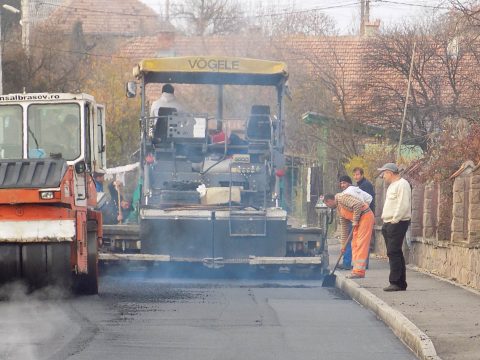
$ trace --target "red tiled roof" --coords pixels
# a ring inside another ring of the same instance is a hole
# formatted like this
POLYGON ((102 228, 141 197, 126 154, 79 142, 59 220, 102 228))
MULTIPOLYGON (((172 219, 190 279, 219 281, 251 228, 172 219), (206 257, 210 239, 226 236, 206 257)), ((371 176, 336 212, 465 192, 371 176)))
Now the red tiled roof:
POLYGON ((136 0, 67 0, 61 5, 45 20, 45 24, 52 25, 64 32, 71 32, 73 27, 76 22, 81 21, 83 26, 83 33, 88 34, 114 35, 129 36, 137 36, 153 34, 159 32, 174 32, 173 25, 160 20, 159 16, 151 8, 136 0))
POLYGON ((175 33, 160 33, 155 35, 135 38, 125 43, 117 54, 118 56, 132 58, 132 66, 142 59, 162 56, 162 52, 168 53, 173 50, 175 39, 175 33))
POLYGON ((295 67, 302 69, 302 72, 310 75, 309 81, 313 81, 331 90, 334 94, 334 99, 337 103, 341 98, 349 107, 362 101, 362 93, 358 90, 364 77, 364 65, 362 60, 368 49, 368 38, 363 37, 345 36, 339 36, 337 37, 289 37, 284 43, 283 49, 284 55, 283 59, 289 64, 289 68, 295 67))
MULTIPOLYGON (((174 39, 160 34, 157 36, 138 37, 131 40, 121 47, 117 55, 130 57, 135 60, 154 57, 163 55, 156 55, 160 52, 170 52, 170 56, 206 55, 207 54, 212 56, 216 55, 249 57, 271 59, 270 52, 263 51, 264 55, 258 53, 263 49, 264 50, 265 42, 254 41, 244 36, 235 36, 231 35, 227 37, 223 36, 202 37, 182 36, 176 35, 174 39)), ((269 47, 273 42, 269 42, 269 47)))
MULTIPOLYGON (((214 55, 247 57, 286 61, 294 82, 296 74, 306 71, 310 73, 310 81, 318 81, 317 77, 326 69, 335 73, 333 77, 342 84, 335 84, 341 88, 347 101, 354 102, 352 98, 358 94, 356 83, 361 79, 362 55, 366 50, 365 42, 362 38, 350 36, 342 37, 311 37, 299 36, 286 38, 270 39, 254 38, 245 35, 231 36, 191 37, 177 36, 173 39, 160 35, 159 36, 139 37, 131 40, 119 50, 118 55, 132 58, 132 64, 141 59, 159 56, 214 55)), ((151 90, 157 95, 153 85, 151 90)))
MULTIPOLYGON (((360 121, 382 125, 385 121, 398 122, 399 116, 403 109, 402 100, 406 94, 407 82, 406 75, 389 66, 373 66, 369 63, 376 54, 373 50, 373 38, 348 36, 320 37, 294 36, 269 40, 251 36, 239 35, 233 36, 199 37, 176 37, 172 43, 158 37, 145 37, 133 39, 120 50, 119 55, 132 57, 132 65, 139 59, 158 56, 206 55, 240 56, 285 61, 288 67, 292 84, 299 81, 311 82, 312 86, 327 88, 334 94, 335 111, 341 119, 343 114, 352 121, 360 121), (166 55, 158 55, 159 50, 166 55)), ((451 103, 453 94, 445 74, 446 72, 438 56, 438 61, 430 59, 423 65, 426 81, 432 84, 436 81, 440 89, 426 89, 430 100, 423 99, 418 83, 412 82, 412 89, 417 97, 415 101, 421 105, 426 101, 435 101, 447 104, 451 103)), ((469 99, 475 94, 468 88, 467 81, 458 81, 477 75, 473 73, 476 67, 471 65, 473 60, 465 55, 458 66, 457 80, 462 89, 462 95, 459 99, 459 105, 468 106, 469 99)))

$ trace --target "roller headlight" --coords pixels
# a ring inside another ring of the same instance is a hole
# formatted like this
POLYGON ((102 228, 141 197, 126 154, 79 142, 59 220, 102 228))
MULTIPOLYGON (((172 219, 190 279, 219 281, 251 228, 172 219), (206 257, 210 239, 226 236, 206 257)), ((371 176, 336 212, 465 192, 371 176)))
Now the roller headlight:
POLYGON ((40 198, 43 200, 49 200, 54 199, 54 192, 52 191, 44 191, 40 192, 40 198))

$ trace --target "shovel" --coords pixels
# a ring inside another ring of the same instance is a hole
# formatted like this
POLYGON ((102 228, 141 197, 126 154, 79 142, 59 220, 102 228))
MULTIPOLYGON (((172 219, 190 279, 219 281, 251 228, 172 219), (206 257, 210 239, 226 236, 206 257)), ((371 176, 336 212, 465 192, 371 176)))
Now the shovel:
MULTIPOLYGON (((330 274, 326 275, 323 281, 322 286, 323 287, 334 287, 336 282, 336 275, 334 274, 344 254, 344 253, 341 252, 335 266, 330 274)), ((345 247, 345 249, 350 241, 351 241, 353 233, 353 226, 352 229, 348 237, 345 247)))

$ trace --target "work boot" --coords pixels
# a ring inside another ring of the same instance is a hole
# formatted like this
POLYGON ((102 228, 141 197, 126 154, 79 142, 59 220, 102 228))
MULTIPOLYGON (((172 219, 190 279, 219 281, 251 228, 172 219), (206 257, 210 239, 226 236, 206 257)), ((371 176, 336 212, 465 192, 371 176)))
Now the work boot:
POLYGON ((383 291, 389 292, 400 291, 405 291, 406 289, 407 288, 403 288, 395 284, 390 284, 390 285, 384 288, 383 291))
POLYGON ((365 277, 364 275, 354 274, 356 273, 352 273, 346 276, 347 279, 360 279, 365 277))
POLYGON ((352 270, 352 266, 348 266, 343 264, 339 264, 337 268, 337 269, 342 270, 352 270))

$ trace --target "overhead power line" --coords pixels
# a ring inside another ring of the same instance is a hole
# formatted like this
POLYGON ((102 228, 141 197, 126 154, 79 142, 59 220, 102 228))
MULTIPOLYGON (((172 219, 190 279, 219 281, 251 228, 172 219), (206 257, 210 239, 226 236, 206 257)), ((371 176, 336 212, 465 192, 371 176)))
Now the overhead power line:
MULTIPOLYGON (((286 11, 282 11, 274 13, 270 13, 251 15, 246 15, 242 17, 246 18, 256 18, 269 17, 291 15, 310 12, 315 11, 321 11, 333 9, 344 8, 355 6, 360 4, 360 0, 338 4, 326 6, 322 6, 305 9, 294 10, 286 11)), ((110 11, 97 9, 93 9, 68 5, 58 4, 47 2, 39 2, 39 4, 44 5, 61 8, 68 9, 76 11, 83 11, 93 13, 98 13, 112 15, 130 16, 134 17, 147 18, 153 18, 157 19, 161 16, 158 14, 143 14, 128 12, 110 11)), ((186 16, 169 16, 179 19, 186 19, 191 18, 186 16)), ((216 19, 222 19, 221 17, 216 19)))
MULTIPOLYGON (((432 5, 417 3, 419 2, 413 3, 409 3, 400 1, 392 0, 377 0, 374 2, 379 3, 381 3, 397 5, 415 7, 420 8, 435 9, 446 10, 450 10, 451 8, 452 7, 447 7, 440 4, 436 5, 432 5)), ((440 2, 443 3, 443 2, 444 1, 440 2)))

